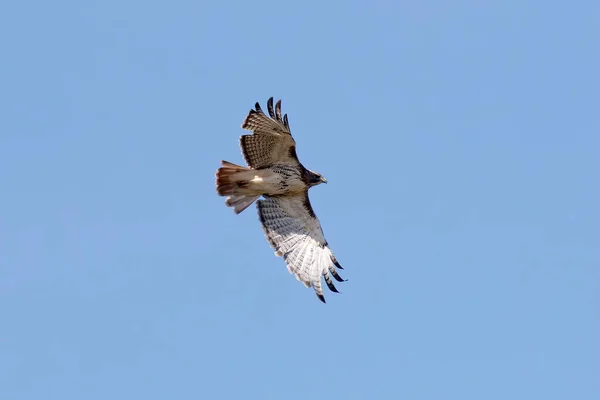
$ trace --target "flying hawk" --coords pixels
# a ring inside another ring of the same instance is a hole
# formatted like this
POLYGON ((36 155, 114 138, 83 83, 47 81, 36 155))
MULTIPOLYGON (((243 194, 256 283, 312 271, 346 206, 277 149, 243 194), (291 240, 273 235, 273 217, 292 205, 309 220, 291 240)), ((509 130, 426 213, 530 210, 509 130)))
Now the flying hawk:
POLYGON ((283 256, 287 265, 288 271, 307 287, 312 287, 321 301, 325 303, 321 282, 322 275, 329 289, 334 292, 338 292, 333 283, 329 274, 339 282, 345 281, 339 275, 335 268, 343 269, 332 253, 324 236, 320 223, 313 210, 307 193, 311 187, 327 182, 323 176, 307 169, 298 160, 295 141, 291 134, 287 114, 282 116, 280 99, 273 108, 273 97, 267 101, 267 107, 270 118, 263 112, 258 102, 244 120, 241 127, 254 133, 240 137, 240 145, 248 168, 237 165, 223 160, 216 174, 217 193, 221 196, 227 196, 226 203, 237 214, 242 212, 261 196, 265 199, 257 201, 258 215, 268 241, 275 250, 275 256, 283 256))

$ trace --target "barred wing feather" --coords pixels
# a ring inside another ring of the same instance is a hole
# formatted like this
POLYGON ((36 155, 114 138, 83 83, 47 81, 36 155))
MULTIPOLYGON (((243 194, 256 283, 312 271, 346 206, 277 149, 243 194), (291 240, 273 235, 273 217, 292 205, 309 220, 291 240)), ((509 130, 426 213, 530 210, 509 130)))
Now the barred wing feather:
POLYGON ((294 164, 298 164, 298 161, 295 148, 295 142, 291 134, 288 121, 287 114, 282 117, 281 110, 281 99, 273 106, 273 98, 271 97, 267 103, 269 117, 262 110, 259 103, 255 103, 255 109, 250 111, 242 124, 242 128, 253 132, 253 135, 244 135, 240 137, 240 144, 244 158, 249 166, 253 168, 264 168, 279 162, 285 162, 294 164))
POLYGON ((277 256, 283 256, 290 272, 307 287, 313 287, 317 296, 321 301, 325 302, 321 282, 322 276, 331 291, 338 292, 331 279, 330 274, 339 282, 343 281, 336 270, 336 267, 341 268, 328 246, 323 234, 322 228, 311 207, 307 191, 303 194, 292 196, 270 196, 257 202, 258 213, 266 235, 267 239, 274 249, 277 256))

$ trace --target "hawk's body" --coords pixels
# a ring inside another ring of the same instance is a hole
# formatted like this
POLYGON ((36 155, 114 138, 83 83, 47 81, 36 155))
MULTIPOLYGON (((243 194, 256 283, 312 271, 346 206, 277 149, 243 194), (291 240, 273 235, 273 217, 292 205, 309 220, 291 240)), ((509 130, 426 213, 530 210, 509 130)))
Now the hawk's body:
POLYGON ((318 297, 324 302, 321 281, 322 275, 331 291, 337 292, 329 274, 339 281, 343 281, 334 267, 341 268, 330 249, 308 198, 308 188, 327 181, 321 175, 307 169, 300 163, 296 154, 295 142, 290 131, 287 115, 281 116, 281 100, 273 107, 273 97, 267 102, 270 118, 265 115, 258 104, 249 113, 242 125, 243 129, 251 130, 254 134, 241 136, 240 143, 248 168, 222 161, 222 165, 217 172, 217 190, 220 196, 227 196, 226 204, 239 214, 261 196, 265 199, 257 201, 257 208, 264 231, 277 256, 283 256, 290 272, 308 287, 313 287, 318 297))

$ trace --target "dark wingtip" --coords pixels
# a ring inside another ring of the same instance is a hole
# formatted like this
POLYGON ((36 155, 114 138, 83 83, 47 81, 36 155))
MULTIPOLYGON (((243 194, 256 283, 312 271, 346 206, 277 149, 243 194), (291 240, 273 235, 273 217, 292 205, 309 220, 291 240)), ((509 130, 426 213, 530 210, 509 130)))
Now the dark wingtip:
POLYGON ((276 118, 279 122, 283 122, 281 114, 281 107, 282 99, 278 100, 275 106, 276 118))
POLYGON ((335 258, 335 256, 332 260, 335 266, 338 268, 343 270, 344 269, 335 258))
POLYGON ((347 280, 342 278, 336 271, 332 269, 331 272, 330 270, 332 276, 337 280, 335 281, 342 282, 346 282, 347 280))
POLYGON ((330 291, 334 292, 335 293, 339 293, 339 292, 332 282, 331 282, 330 278, 328 279, 326 279, 326 283, 330 291))
POLYGON ((283 118, 283 122, 285 127, 289 130, 290 128, 289 129, 289 124, 287 114, 285 114, 283 118))
POLYGON ((271 118, 276 119, 276 118, 273 107, 273 97, 270 97, 268 101, 267 102, 267 106, 269 114, 271 118))

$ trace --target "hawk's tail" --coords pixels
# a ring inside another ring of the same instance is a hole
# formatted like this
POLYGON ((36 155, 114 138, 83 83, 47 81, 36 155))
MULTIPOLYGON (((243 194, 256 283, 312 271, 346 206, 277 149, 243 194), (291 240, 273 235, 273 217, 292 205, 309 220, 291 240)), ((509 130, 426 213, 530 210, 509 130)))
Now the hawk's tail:
POLYGON ((216 179, 217 192, 221 196, 228 196, 226 200, 226 205, 233 208, 235 213, 238 214, 242 212, 261 196, 260 195, 246 194, 243 189, 254 176, 252 169, 243 167, 226 161, 221 161, 222 167, 217 170, 216 179))

